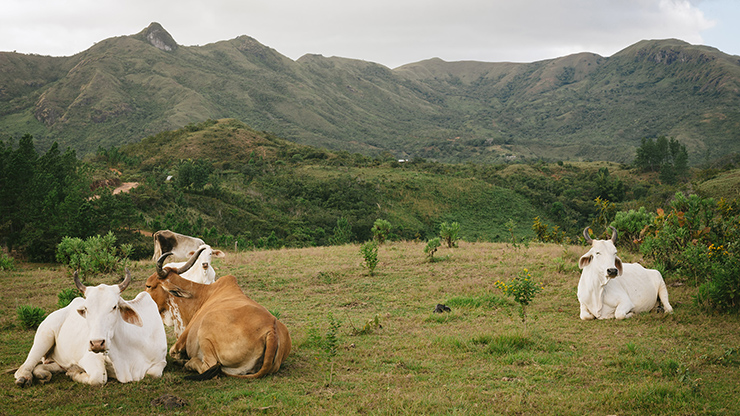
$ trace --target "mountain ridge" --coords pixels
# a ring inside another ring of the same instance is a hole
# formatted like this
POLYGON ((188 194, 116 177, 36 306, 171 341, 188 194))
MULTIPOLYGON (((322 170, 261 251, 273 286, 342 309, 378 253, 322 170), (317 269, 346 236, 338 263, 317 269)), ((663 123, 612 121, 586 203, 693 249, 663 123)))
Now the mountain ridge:
POLYGON ((694 164, 740 149, 740 57, 725 54, 717 49, 673 39, 640 41, 608 57, 586 52, 531 63, 425 60, 391 69, 380 64, 354 59, 307 54, 294 61, 246 35, 201 46, 180 46, 160 24, 153 23, 137 34, 106 39, 71 57, 47 57, 0 52, 0 139, 32 133, 41 149, 48 148, 54 140, 83 154, 93 152, 98 148, 137 142, 150 135, 207 119, 236 118, 259 130, 265 130, 302 144, 373 155, 387 152, 398 158, 424 158, 452 162, 494 162, 525 158, 630 161, 641 138, 662 135, 675 137, 687 146, 694 164))

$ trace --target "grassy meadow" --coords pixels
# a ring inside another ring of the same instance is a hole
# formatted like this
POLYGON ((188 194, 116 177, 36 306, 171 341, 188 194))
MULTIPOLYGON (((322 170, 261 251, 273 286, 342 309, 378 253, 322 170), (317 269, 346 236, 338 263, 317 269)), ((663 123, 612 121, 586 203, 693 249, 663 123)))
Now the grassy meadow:
MULTIPOLYGON (((224 377, 202 382, 184 381, 185 372, 177 363, 169 362, 162 378, 126 384, 110 381, 102 388, 73 383, 65 375, 56 375, 49 384, 22 389, 15 386, 12 372, 0 375, 0 415, 35 414, 311 414, 334 415, 359 414, 438 414, 461 415, 494 414, 539 415, 717 415, 740 414, 740 318, 732 315, 709 315, 693 305, 696 289, 667 277, 673 316, 650 312, 625 321, 580 321, 576 289, 580 274, 576 264, 585 247, 534 243, 519 246, 503 243, 460 243, 459 248, 439 248, 433 263, 426 260, 423 242, 388 242, 380 247, 378 265, 372 277, 365 268, 357 245, 231 253, 215 262, 218 275, 234 274, 245 292, 281 319, 290 330, 294 348, 279 373, 254 381, 224 377), (508 281, 526 268, 544 288, 529 306, 526 327, 519 317, 518 305, 494 286, 496 280, 508 281), (188 402, 183 408, 169 409, 151 404, 152 400, 170 393, 188 402), (437 303, 447 304, 452 312, 432 313, 437 303)), ((69 271, 57 265, 19 264, 16 271, 0 273, 0 368, 9 369, 21 365, 32 343, 34 331, 20 329, 15 308, 26 303, 49 311, 56 309, 58 292, 73 285, 69 271)), ((155 267, 150 260, 131 264, 134 281, 123 297, 133 299, 155 267)), ((87 284, 116 283, 114 275, 90 279, 87 284)), ((620 253, 624 261, 640 260, 628 253, 620 253)))

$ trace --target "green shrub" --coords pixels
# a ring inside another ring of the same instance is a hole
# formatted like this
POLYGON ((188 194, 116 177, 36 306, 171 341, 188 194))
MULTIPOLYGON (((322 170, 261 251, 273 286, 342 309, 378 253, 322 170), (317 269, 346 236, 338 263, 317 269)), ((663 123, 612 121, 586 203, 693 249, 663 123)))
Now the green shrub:
POLYGON ((336 226, 333 231, 333 237, 330 237, 329 240, 330 244, 335 245, 343 245, 349 243, 352 239, 352 231, 348 219, 344 217, 340 217, 337 221, 336 226))
POLYGON ((534 218, 532 228, 536 235, 538 240, 542 242, 563 243, 566 237, 566 232, 560 231, 558 226, 553 226, 551 230, 550 230, 548 225, 542 222, 538 216, 534 218))
POLYGON ((430 240, 429 240, 425 248, 424 249, 424 253, 426 254, 429 261, 432 262, 434 261, 434 254, 441 245, 440 238, 436 237, 430 240))
POLYGON ((58 304, 57 304, 59 308, 63 308, 70 304, 72 300, 73 300, 77 297, 82 297, 83 295, 78 289, 74 288, 68 288, 62 290, 58 295, 58 304))
POLYGON ((526 327, 526 316, 527 318, 526 308, 537 294, 543 289, 542 285, 535 283, 527 268, 525 269, 509 282, 505 283, 499 280, 495 282, 495 286, 501 290, 506 295, 513 297, 516 302, 520 304, 520 316, 526 327))
POLYGON ((0 271, 8 271, 15 270, 15 265, 14 260, 12 257, 6 256, 4 252, 0 251, 0 271))
POLYGON ((378 253, 379 243, 373 240, 365 243, 360 247, 360 252, 364 259, 364 265, 368 270, 370 275, 372 276, 376 267, 378 263, 378 253))
POLYGON ((444 241, 448 248, 457 247, 457 241, 459 240, 459 236, 460 224, 457 222, 453 222, 449 225, 447 222, 443 222, 440 226, 440 237, 442 241, 444 241))
POLYGON ((46 317, 45 311, 41 308, 28 305, 21 305, 16 310, 18 318, 23 328, 28 329, 33 329, 37 328, 46 317))
POLYGON ((80 271, 82 275, 87 275, 97 273, 114 273, 122 271, 125 265, 127 257, 131 254, 133 247, 129 244, 124 244, 119 247, 116 246, 116 237, 112 232, 108 232, 104 237, 98 236, 91 237, 83 241, 78 238, 64 237, 57 247, 56 257, 57 261, 68 266, 69 268, 80 271))
POLYGON ((620 238, 620 242, 626 243, 628 247, 631 251, 635 251, 639 248, 639 244, 642 238, 642 233, 654 222, 655 214, 648 212, 645 207, 641 207, 636 211, 632 209, 626 212, 622 211, 615 213, 615 218, 611 225, 617 229, 620 238))
POLYGON ((709 256, 711 261, 708 261, 710 272, 706 277, 706 281, 699 286, 695 300, 697 304, 709 310, 714 310, 722 312, 736 312, 740 311, 740 259, 733 255, 727 252, 721 247, 714 249, 714 246, 710 246, 709 256))
POLYGON ((391 224, 389 221, 382 219, 377 219, 371 229, 374 238, 379 244, 383 244, 387 240, 389 235, 392 228, 391 224))

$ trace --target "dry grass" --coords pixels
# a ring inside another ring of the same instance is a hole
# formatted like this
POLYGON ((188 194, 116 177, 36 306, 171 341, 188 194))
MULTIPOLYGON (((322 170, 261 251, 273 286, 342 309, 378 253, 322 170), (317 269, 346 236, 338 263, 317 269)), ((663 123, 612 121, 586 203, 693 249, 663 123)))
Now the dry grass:
MULTIPOLYGON (((534 244, 518 248, 506 244, 462 243, 455 249, 440 248, 437 262, 427 263, 423 243, 400 242, 381 245, 375 277, 367 276, 357 245, 233 253, 216 264, 217 275, 234 274, 247 294, 280 317, 292 333, 294 350, 278 374, 256 381, 224 378, 198 383, 183 381, 184 370, 174 364, 168 365, 163 378, 122 385, 114 381, 99 389, 72 383, 65 376, 56 376, 50 384, 21 390, 14 386, 11 373, 1 376, 0 414, 53 411, 59 414, 174 412, 150 405, 150 400, 170 392, 188 401, 181 414, 221 413, 300 414, 505 414, 548 415, 739 414, 740 338, 738 316, 706 315, 691 303, 696 289, 684 285, 668 288, 675 314, 644 314, 627 321, 582 322, 578 317, 576 287, 579 276, 576 261, 585 250, 581 247, 534 244), (493 287, 496 280, 508 280, 526 267, 545 288, 530 305, 527 332, 519 319, 516 305, 493 287), (342 322, 330 385, 330 364, 320 341, 329 331, 330 315, 342 322), (382 327, 357 334, 376 315, 382 327), (432 314, 437 302, 451 305, 451 313, 432 314)), ((21 364, 32 342, 33 332, 20 330, 15 321, 15 306, 26 303, 53 311, 58 291, 72 284, 64 269, 22 264, 23 270, 0 275, 1 298, 0 315, 0 364, 6 368, 21 364)), ((130 298, 143 288, 143 280, 154 271, 150 261, 133 264, 134 283, 124 296, 130 298)))

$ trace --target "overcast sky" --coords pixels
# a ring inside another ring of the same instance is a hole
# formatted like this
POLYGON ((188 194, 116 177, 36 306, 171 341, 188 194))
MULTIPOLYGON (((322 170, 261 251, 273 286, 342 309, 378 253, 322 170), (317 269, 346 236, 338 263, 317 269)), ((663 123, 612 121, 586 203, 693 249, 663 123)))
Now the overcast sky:
POLYGON ((181 46, 202 45, 247 35, 295 60, 307 53, 353 58, 379 63, 392 68, 434 57, 450 61, 465 60, 530 62, 590 51, 607 57, 643 39, 679 38, 690 43, 713 46, 729 54, 740 55, 740 0, 377 0, 369 1, 333 0, 3 0, 0 10, 0 50, 56 56, 69 56, 87 49, 105 38, 138 33, 152 22, 159 22, 181 46))

